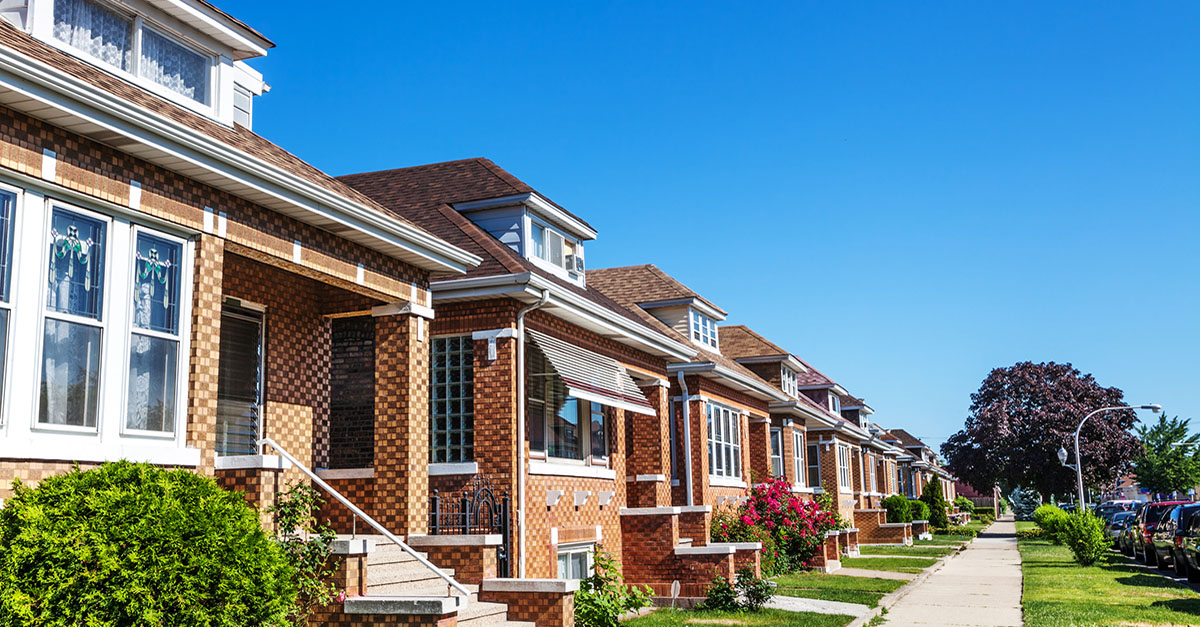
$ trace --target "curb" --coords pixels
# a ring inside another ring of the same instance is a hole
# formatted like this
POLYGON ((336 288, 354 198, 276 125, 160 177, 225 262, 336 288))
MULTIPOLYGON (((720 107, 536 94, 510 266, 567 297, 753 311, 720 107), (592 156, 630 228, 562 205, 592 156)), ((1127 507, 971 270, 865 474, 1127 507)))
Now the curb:
POLYGON ((949 562, 967 549, 974 543, 978 535, 964 544, 955 552, 942 558, 900 588, 881 598, 877 606, 864 615, 847 624, 846 627, 864 627, 870 622, 882 614, 883 610, 888 609, 949 562))

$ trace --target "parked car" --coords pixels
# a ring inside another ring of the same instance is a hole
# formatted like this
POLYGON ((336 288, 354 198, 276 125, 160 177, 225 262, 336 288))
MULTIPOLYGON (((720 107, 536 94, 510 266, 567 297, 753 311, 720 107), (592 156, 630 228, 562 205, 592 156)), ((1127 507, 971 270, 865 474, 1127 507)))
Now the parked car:
POLYGON ((1123 529, 1127 528, 1129 520, 1134 516, 1133 512, 1124 511, 1113 513, 1111 517, 1108 521, 1105 528, 1105 533, 1116 541, 1123 529))
POLYGON ((1155 557, 1154 564, 1162 571, 1172 565, 1178 575, 1187 575, 1187 562, 1180 558, 1183 538, 1197 512, 1200 512, 1200 504, 1191 503, 1183 505, 1175 505, 1165 511, 1152 535, 1152 546, 1155 557))
POLYGON ((1135 525, 1137 517, 1136 512, 1130 512, 1130 516, 1124 520, 1115 542, 1115 548, 1122 553, 1128 556, 1133 556, 1133 535, 1135 532, 1135 525))
POLYGON ((1176 572, 1182 576, 1186 576, 1190 582, 1200 582, 1200 507, 1196 507, 1186 520, 1181 520, 1181 529, 1176 560, 1176 572))
POLYGON ((1190 501, 1174 500, 1148 503, 1140 510, 1134 524, 1134 531, 1132 535, 1133 557, 1138 560, 1153 565, 1154 553, 1152 546, 1153 534, 1164 513, 1175 506, 1190 503, 1190 501))
POLYGON ((1106 520, 1110 520, 1114 514, 1131 510, 1134 506, 1136 502, 1131 500, 1110 500, 1099 504, 1095 509, 1094 513, 1099 517, 1106 520))

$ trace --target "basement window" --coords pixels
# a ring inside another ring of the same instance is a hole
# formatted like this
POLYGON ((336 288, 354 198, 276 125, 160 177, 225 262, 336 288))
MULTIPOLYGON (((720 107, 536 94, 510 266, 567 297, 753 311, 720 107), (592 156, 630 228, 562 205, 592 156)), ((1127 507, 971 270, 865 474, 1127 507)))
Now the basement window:
POLYGON ((557 554, 558 568, 558 579, 580 580, 591 576, 594 570, 593 554, 594 544, 574 546, 560 550, 557 554))

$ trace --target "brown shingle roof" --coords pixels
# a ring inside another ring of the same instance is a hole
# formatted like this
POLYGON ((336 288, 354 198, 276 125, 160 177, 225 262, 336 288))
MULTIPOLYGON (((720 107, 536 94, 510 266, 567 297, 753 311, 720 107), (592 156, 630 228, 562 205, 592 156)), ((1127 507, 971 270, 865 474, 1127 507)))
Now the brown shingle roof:
POLYGON ((930 448, 930 447, 903 429, 892 429, 888 431, 900 441, 902 447, 917 447, 930 448))
POLYGON ((744 325, 727 325, 719 327, 719 342, 722 353, 734 359, 740 359, 750 357, 780 357, 781 360, 786 359, 789 353, 744 325))
POLYGON ((365 195, 305 162, 279 146, 237 124, 228 127, 185 109, 135 85, 39 41, 17 29, 6 21, 0 19, 0 46, 8 48, 119 97, 131 103, 176 122, 249 155, 256 157, 334 193, 372 209, 384 212, 382 207, 365 195))
POLYGON ((797 382, 799 386, 826 386, 830 387, 836 384, 834 381, 822 373, 810 364, 802 359, 795 357, 807 368, 807 372, 797 372, 797 382))
POLYGON ((228 19, 243 28, 264 40, 268 45, 267 47, 273 48, 276 44, 258 30, 250 26, 243 21, 237 18, 206 0, 198 0, 199 3, 205 6, 228 19))
POLYGON ((694 298, 725 315, 726 312, 681 283, 652 264, 591 270, 587 271, 589 283, 594 281, 619 302, 635 304, 694 298))

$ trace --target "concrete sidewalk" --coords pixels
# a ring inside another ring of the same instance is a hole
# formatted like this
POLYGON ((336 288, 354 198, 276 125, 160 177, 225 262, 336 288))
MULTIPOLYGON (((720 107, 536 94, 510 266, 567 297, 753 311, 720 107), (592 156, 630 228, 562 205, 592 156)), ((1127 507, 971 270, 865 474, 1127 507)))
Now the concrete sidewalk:
POLYGON ((1022 584, 1021 562, 1015 535, 1015 526, 1010 515, 994 523, 961 553, 918 585, 891 607, 885 617, 887 625, 994 626, 1022 626, 1021 602, 1022 584))

